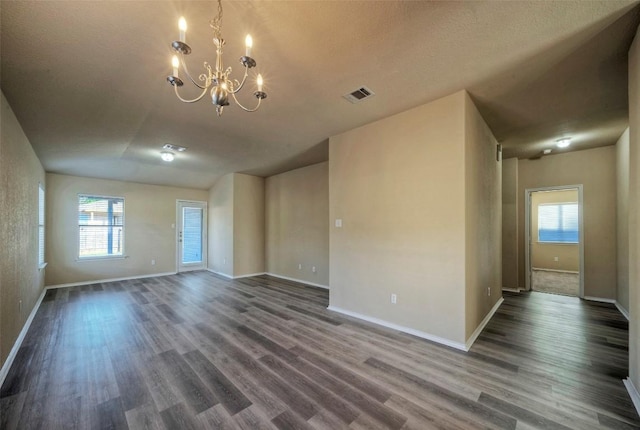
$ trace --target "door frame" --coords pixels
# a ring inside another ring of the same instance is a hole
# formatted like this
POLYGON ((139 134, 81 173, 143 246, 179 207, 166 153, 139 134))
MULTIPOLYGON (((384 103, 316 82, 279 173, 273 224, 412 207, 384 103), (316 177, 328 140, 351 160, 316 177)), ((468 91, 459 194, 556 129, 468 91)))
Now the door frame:
POLYGON ((175 231, 176 257, 176 273, 198 270, 202 270, 207 269, 208 263, 207 251, 208 245, 208 239, 207 235, 208 229, 208 202, 204 201, 190 200, 176 199, 176 227, 175 231), (180 248, 181 244, 179 236, 182 226, 180 221, 182 220, 181 209, 183 204, 196 204, 203 207, 203 219, 202 238, 203 242, 202 247, 202 264, 184 267, 181 264, 180 258, 181 252, 180 248))
POLYGON ((584 298, 584 234, 583 211, 583 184, 571 185, 532 188, 525 189, 525 230, 524 234, 525 246, 525 291, 531 291, 531 247, 532 243, 531 226, 531 196, 533 192, 555 191, 559 191, 571 189, 578 189, 578 211, 579 233, 579 298, 584 298))

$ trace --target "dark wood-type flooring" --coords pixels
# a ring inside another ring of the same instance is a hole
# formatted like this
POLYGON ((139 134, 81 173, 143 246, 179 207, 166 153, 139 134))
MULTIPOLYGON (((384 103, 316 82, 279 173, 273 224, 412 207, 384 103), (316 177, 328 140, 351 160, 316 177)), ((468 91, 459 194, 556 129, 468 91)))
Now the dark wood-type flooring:
POLYGON ((472 348, 466 353, 328 311, 328 291, 266 276, 229 281, 205 271, 179 275, 48 290, 0 393, 0 429, 30 429, 336 429, 465 429, 488 428, 513 429, 627 429, 640 427, 639 418, 621 381, 627 376, 627 322, 612 305, 586 302, 575 298, 537 293, 510 294, 472 348))

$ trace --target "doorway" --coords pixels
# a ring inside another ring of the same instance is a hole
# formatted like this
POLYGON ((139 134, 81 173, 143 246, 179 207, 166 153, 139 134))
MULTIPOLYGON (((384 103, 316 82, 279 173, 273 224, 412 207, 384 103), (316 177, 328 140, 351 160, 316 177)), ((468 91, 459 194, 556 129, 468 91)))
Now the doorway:
POLYGON ((206 225, 207 227, 207 202, 187 201, 177 200, 177 236, 176 240, 177 246, 177 272, 182 272, 196 270, 201 270, 206 268, 207 254, 206 225))
POLYGON ((573 185, 530 189, 525 190, 525 243, 526 289, 536 291, 584 298, 584 259, 582 185, 573 185))

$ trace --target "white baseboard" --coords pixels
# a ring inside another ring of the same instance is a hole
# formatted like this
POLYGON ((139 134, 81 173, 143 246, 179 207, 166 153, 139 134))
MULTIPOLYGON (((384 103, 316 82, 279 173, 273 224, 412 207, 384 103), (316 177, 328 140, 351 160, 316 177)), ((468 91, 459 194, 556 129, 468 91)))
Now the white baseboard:
POLYGON ((604 298, 589 296, 584 296, 583 299, 586 300, 598 302, 615 304, 616 302, 616 300, 614 299, 604 298))
POLYGON ((503 287, 502 290, 502 291, 506 291, 516 293, 522 292, 520 288, 507 288, 503 287))
POLYGON ((387 321, 357 313, 329 305, 328 310, 336 312, 356 318, 382 326, 399 331, 425 339, 460 350, 467 351, 466 345, 462 343, 452 341, 448 339, 417 330, 392 323, 387 321))
POLYGON ((501 297, 500 298, 478 326, 474 332, 466 342, 465 346, 465 350, 468 351, 476 340, 479 335, 503 302, 505 298, 501 297))
POLYGON ((61 284, 45 286, 45 289, 53 289, 71 287, 76 286, 89 285, 97 283, 115 282, 116 281, 130 280, 147 278, 174 275, 177 273, 175 272, 162 272, 164 273, 159 273, 127 277, 115 278, 96 280, 91 280, 73 283, 61 284))
POLYGON ((237 276, 233 276, 222 272, 216 271, 212 269, 205 269, 210 272, 221 276, 231 280, 236 279, 240 279, 255 276, 265 275, 267 273, 265 272, 259 272, 250 274, 246 274, 237 276))
POLYGON ((212 269, 207 268, 206 270, 217 275, 219 275, 228 279, 234 279, 233 276, 227 274, 222 272, 216 271, 212 269))
POLYGON ((623 382, 631 398, 636 410, 640 416, 640 394, 638 390, 633 383, 630 378, 625 378, 623 382))
POLYGON ((544 268, 540 268, 532 267, 531 270, 543 271, 548 272, 564 273, 573 274, 578 274, 581 272, 577 271, 563 270, 544 268))
POLYGON ((630 317, 629 315, 629 311, 624 308, 618 301, 615 301, 615 305, 617 308, 625 318, 629 321, 630 317))
POLYGON ((267 274, 266 272, 256 272, 258 273, 247 274, 236 276, 233 278, 236 279, 246 278, 248 277, 259 276, 267 274))
POLYGON ((325 289, 329 290, 330 288, 329 286, 321 284, 310 282, 306 280, 298 279, 281 275, 267 272, 264 274, 271 276, 279 278, 296 282, 325 289))
POLYGON ((224 277, 231 280, 244 278, 256 276, 266 275, 291 281, 297 282, 308 285, 325 289, 329 289, 329 286, 324 285, 310 282, 305 280, 288 277, 268 272, 261 272, 236 276, 232 276, 225 273, 219 272, 212 269, 207 269, 208 271, 224 277))
POLYGON ((21 346, 22 343, 39 308, 46 292, 46 288, 42 290, 42 291, 25 324, 19 334, 5 362, 0 370, 0 387, 2 386, 21 346))

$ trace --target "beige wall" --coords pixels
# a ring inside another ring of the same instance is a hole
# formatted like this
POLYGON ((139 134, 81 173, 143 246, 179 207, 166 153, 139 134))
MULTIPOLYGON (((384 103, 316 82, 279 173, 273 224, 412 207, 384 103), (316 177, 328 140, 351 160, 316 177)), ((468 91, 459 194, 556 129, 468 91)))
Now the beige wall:
POLYGON ((266 178, 266 201, 265 211, 266 221, 266 271, 273 274, 325 286, 329 286, 329 202, 328 161, 266 178), (315 265, 316 272, 311 271, 315 265))
POLYGON ((465 341, 469 338, 502 295, 501 251, 502 247, 501 235, 502 217, 501 188, 502 184, 501 171, 501 163, 496 158, 497 141, 479 113, 469 96, 465 92, 465 218, 465 242, 466 246, 465 261, 466 289, 465 298, 466 326, 465 341))
POLYGON ((464 260, 465 256, 464 155, 464 93, 460 92, 436 101, 331 138, 329 146, 330 244, 330 302, 331 306, 412 328, 455 342, 465 343, 464 293, 465 287, 464 260), (397 294, 397 305, 390 304, 391 293, 397 294), (342 219, 343 228, 334 227, 335 219, 342 219))
POLYGON ((243 276, 265 272, 265 191, 264 178, 234 173, 233 190, 234 199, 233 224, 234 239, 233 250, 233 276, 243 276))
POLYGON ((541 204, 554 203, 578 203, 578 189, 570 189, 572 190, 552 191, 542 191, 532 193, 531 204, 531 236, 532 241, 531 252, 531 260, 532 268, 537 268, 579 272, 579 244, 562 244, 542 243, 538 241, 537 233, 538 229, 538 209, 541 204), (559 261, 554 261, 556 257, 559 261))
POLYGON ((629 129, 627 129, 620 138, 616 145, 617 214, 617 294, 616 299, 620 305, 628 312, 629 308, 629 214, 628 206, 629 194, 629 129))
POLYGON ((209 215, 209 231, 208 238, 209 242, 208 253, 208 268, 216 272, 224 274, 233 278, 233 245, 234 235, 233 218, 234 212, 233 208, 234 193, 233 189, 234 177, 233 173, 224 176, 217 181, 209 191, 208 209, 209 215))
MULTIPOLYGON (((469 99, 463 91, 331 138, 329 162, 330 240, 330 303, 332 307, 410 328, 458 344, 465 344, 467 330, 465 315, 466 276, 465 272, 467 217, 465 185, 466 117, 469 99), (397 294, 397 305, 390 304, 391 293, 397 294), (335 227, 335 219, 342 219, 343 228, 335 227)), ((478 118, 474 118, 479 145, 486 141, 478 118)), ((469 252, 474 253, 482 247, 479 234, 470 244, 469 252)), ((473 263, 472 279, 484 277, 478 271, 479 260, 473 263)), ((499 245, 499 230, 498 235, 486 248, 489 253, 499 245)), ((491 182, 500 176, 492 169, 491 182)), ((484 155, 477 155, 478 164, 484 162, 484 155)), ((487 216, 499 214, 499 208, 487 216)), ((473 282, 471 288, 481 284, 473 282)))
POLYGON ((264 233, 265 229, 264 210, 264 178, 235 173, 231 173, 219 179, 209 191, 209 269, 230 277, 239 277, 264 272, 264 233))
POLYGON ((636 390, 640 390, 640 263, 640 232, 638 220, 640 219, 640 90, 640 29, 636 36, 629 53, 629 103, 630 107, 629 156, 630 165, 629 170, 629 230, 629 306, 630 322, 629 327, 630 379, 635 386, 636 390))
POLYGON ((46 275, 46 285, 54 285, 126 277, 149 275, 176 271, 176 230, 171 226, 176 224, 176 200, 207 201, 207 191, 71 176, 55 174, 47 174, 47 257, 49 264, 46 275), (124 253, 128 258, 100 259, 78 261, 78 194, 86 194, 102 196, 125 197, 124 231, 124 253), (155 265, 150 264, 155 259, 155 265))
POLYGON ((38 266, 38 206, 39 184, 45 185, 45 173, 40 163, 3 93, 1 99, 0 128, 0 216, 2 220, 0 226, 0 367, 4 364, 18 336, 43 290, 45 269, 40 270, 38 266))
POLYGON ((518 289, 518 255, 517 251, 518 247, 517 237, 518 227, 518 220, 517 211, 519 199, 518 188, 518 158, 512 158, 502 161, 502 282, 503 288, 514 289, 518 289))
MULTIPOLYGON (((616 295, 616 200, 615 146, 545 156, 537 160, 520 160, 518 176, 519 195, 524 197, 525 189, 583 184, 583 214, 584 236, 584 292, 585 296, 614 299, 616 295)), ((519 226, 518 243, 519 271, 519 288, 525 288, 524 249, 524 204, 520 204, 518 211, 519 226)))

